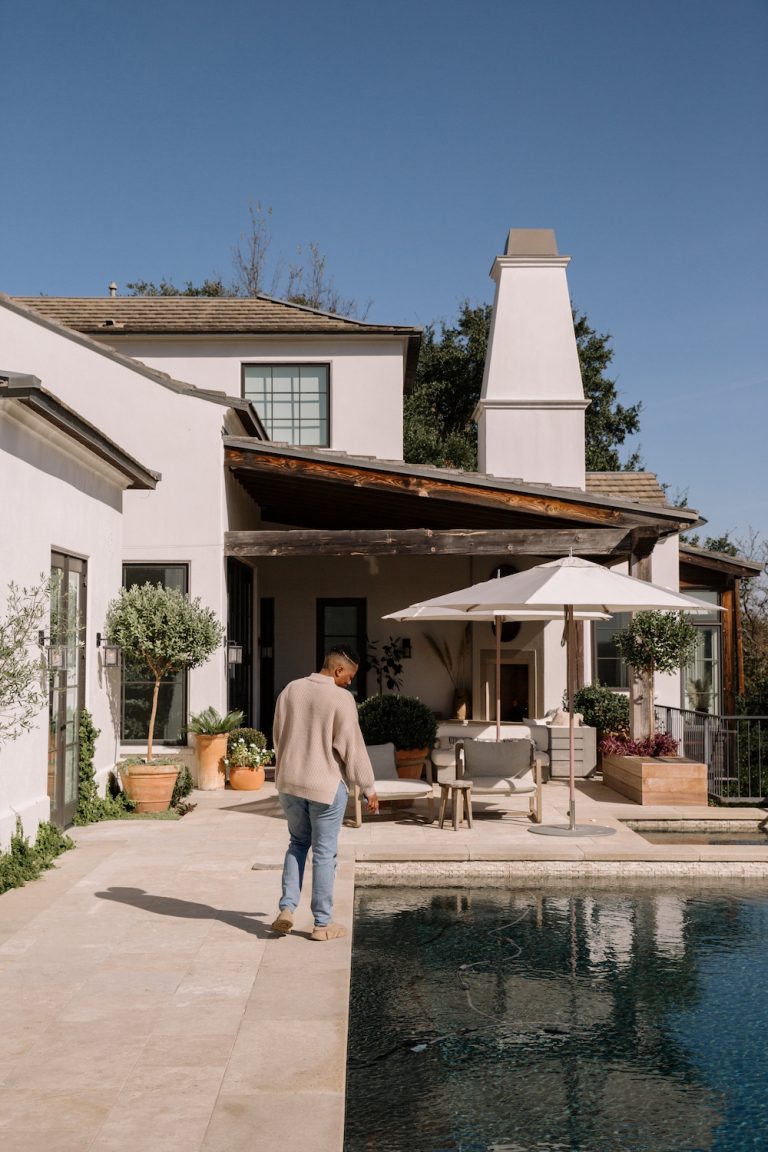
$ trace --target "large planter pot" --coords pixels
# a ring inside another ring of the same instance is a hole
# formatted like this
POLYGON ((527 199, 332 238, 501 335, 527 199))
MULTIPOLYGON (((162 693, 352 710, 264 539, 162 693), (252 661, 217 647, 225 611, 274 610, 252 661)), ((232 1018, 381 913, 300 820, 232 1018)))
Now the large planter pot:
POLYGON ((258 767, 236 766, 230 765, 229 778, 230 787, 234 789, 247 791, 260 789, 265 781, 265 767, 258 767))
POLYGON ((169 808, 179 769, 177 766, 146 764, 135 764, 125 768, 120 768, 120 777, 127 796, 135 802, 137 811, 141 813, 165 811, 169 808))
POLYGON ((682 757, 658 757, 624 756, 604 753, 602 769, 603 783, 607 786, 641 805, 697 805, 706 806, 708 802, 707 783, 707 765, 682 757))
POLYGON ((199 734, 195 735, 197 760, 197 788, 201 790, 213 790, 225 787, 226 778, 224 760, 226 756, 228 735, 225 733, 210 735, 199 734))
POLYGON ((425 747, 420 749, 396 750, 396 758, 398 777, 408 779, 420 780, 425 760, 429 750, 425 747))

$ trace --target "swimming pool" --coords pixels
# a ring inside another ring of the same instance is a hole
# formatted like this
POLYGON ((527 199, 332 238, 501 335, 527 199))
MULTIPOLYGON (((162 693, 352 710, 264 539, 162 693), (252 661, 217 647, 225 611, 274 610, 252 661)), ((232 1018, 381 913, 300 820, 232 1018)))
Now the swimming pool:
POLYGON ((768 830, 764 817, 761 821, 709 820, 677 820, 671 821, 649 820, 628 820, 623 822, 649 843, 670 845, 681 844, 704 845, 731 845, 768 848, 768 830))
POLYGON ((654 882, 652 887, 551 884, 441 889, 362 888, 357 891, 350 1021, 345 1152, 754 1152, 768 1147, 768 1063, 765 1059, 768 1007, 763 992, 768 974, 768 887, 748 883, 675 887, 654 882))

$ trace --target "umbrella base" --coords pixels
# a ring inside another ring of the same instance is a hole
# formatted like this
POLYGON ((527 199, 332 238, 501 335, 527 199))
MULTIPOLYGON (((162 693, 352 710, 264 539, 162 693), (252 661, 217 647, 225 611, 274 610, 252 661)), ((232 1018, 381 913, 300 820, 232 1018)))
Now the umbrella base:
POLYGON ((572 827, 568 825, 541 825, 530 826, 527 830, 534 834, 557 836, 602 836, 614 834, 617 830, 612 827, 601 826, 589 824, 577 824, 572 827))

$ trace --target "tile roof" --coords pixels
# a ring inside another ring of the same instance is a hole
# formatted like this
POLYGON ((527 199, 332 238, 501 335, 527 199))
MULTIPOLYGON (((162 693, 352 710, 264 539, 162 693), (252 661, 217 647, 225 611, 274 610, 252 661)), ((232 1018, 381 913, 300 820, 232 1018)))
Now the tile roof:
POLYGON ((249 434, 266 440, 266 433, 257 412, 250 401, 229 395, 222 391, 199 388, 186 382, 180 381, 163 372, 149 367, 138 360, 121 353, 114 348, 72 328, 34 308, 24 302, 26 298, 8 296, 0 292, 0 308, 6 308, 87 348, 94 352, 158 383, 173 392, 190 395, 228 407, 237 411, 249 434))
POLYGON ((585 479, 586 492, 596 495, 601 495, 645 503, 656 503, 668 505, 666 493, 653 472, 620 471, 618 472, 587 472, 585 479))
POLYGON ((172 334, 266 334, 283 333, 355 335, 360 334, 420 337, 422 329, 404 326, 372 324, 265 297, 242 298, 236 297, 93 297, 12 297, 48 318, 80 332, 93 335, 172 334))

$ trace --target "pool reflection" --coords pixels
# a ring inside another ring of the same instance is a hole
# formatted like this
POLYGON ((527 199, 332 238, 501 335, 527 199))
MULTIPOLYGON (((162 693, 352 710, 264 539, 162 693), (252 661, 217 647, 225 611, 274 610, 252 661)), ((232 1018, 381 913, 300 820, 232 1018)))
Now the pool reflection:
POLYGON ((357 897, 350 1024, 346 1152, 475 1152, 581 1150, 585 1152, 674 1152, 699 1149, 738 1152, 764 1147, 768 1078, 762 1058, 745 1070, 742 1053, 751 1036, 762 1045, 768 1014, 754 993, 767 975, 768 897, 745 886, 725 889, 539 887, 452 889, 360 889, 357 897))

